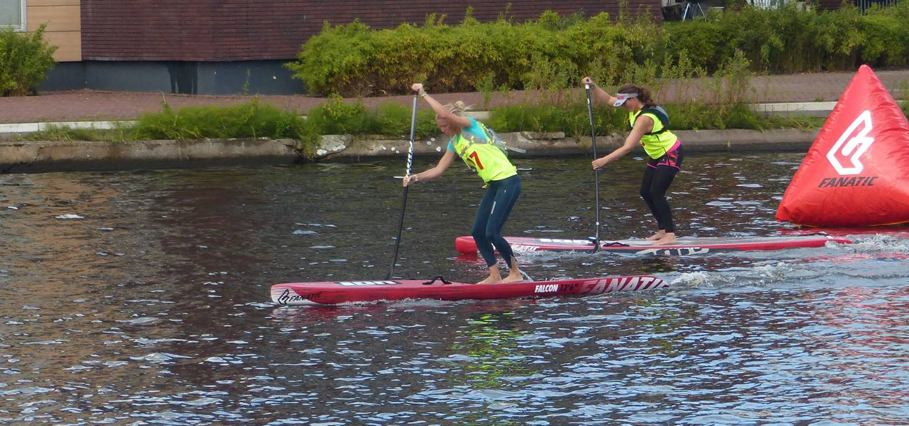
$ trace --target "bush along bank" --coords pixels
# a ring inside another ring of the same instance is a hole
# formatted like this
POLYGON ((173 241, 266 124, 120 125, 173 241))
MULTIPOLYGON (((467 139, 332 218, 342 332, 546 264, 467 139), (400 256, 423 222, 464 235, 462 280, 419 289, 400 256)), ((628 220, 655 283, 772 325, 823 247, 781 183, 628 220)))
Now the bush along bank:
POLYGON ((57 47, 51 46, 44 38, 46 24, 42 24, 33 34, 21 34, 16 32, 11 28, 0 27, 0 81, 0 96, 23 96, 36 93, 37 87, 45 78, 46 72, 53 68, 57 62, 52 58, 57 47))
POLYGON ((605 13, 587 19, 577 15, 564 17, 552 12, 543 13, 539 19, 516 24, 505 15, 495 22, 481 23, 471 17, 469 8, 463 21, 456 25, 445 25, 446 16, 429 15, 422 26, 406 24, 387 30, 374 30, 360 22, 335 26, 326 23, 321 33, 308 40, 289 67, 311 92, 324 95, 365 96, 404 94, 412 81, 421 81, 438 92, 479 91, 576 87, 581 77, 588 75, 605 84, 637 83, 643 68, 653 68, 655 77, 678 78, 676 67, 687 60, 700 76, 713 75, 739 50, 753 72, 786 73, 853 70, 862 62, 876 67, 908 65, 909 59, 909 0, 902 0, 892 7, 871 9, 866 15, 851 6, 824 12, 800 8, 794 3, 775 9, 760 9, 745 5, 722 12, 712 12, 704 19, 656 24, 648 16, 631 17, 623 13, 614 20, 605 13))

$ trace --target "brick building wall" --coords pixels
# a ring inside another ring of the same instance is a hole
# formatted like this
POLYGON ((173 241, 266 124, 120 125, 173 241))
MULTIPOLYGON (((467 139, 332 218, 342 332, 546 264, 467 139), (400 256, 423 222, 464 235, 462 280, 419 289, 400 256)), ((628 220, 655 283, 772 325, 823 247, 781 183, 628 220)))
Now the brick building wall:
MULTIPOLYGON (((83 61, 228 61, 293 59, 306 40, 320 31, 325 20, 335 24, 349 23, 356 18, 375 28, 392 28, 404 22, 423 24, 427 13, 447 14, 446 23, 453 24, 461 22, 469 5, 473 7, 473 16, 482 21, 494 20, 511 4, 509 14, 518 22, 538 17, 543 11, 550 10, 566 15, 582 10, 588 17, 604 11, 615 17, 619 10, 619 0, 596 1, 588 0, 545 1, 541 0, 481 1, 457 0, 444 1, 384 0, 346 0, 324 1, 282 0, 81 0, 83 61)), ((661 0, 628 0, 628 9, 648 13, 660 20, 661 0)))

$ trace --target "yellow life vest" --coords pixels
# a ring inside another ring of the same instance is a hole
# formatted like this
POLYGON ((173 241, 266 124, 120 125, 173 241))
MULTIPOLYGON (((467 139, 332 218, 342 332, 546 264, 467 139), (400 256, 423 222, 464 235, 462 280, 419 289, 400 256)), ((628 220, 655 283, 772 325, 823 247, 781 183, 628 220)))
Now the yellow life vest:
POLYGON ((498 146, 482 123, 477 123, 482 131, 484 139, 479 139, 471 133, 464 131, 453 137, 451 141, 455 151, 470 168, 475 171, 484 182, 496 181, 508 178, 517 174, 516 168, 508 159, 503 147, 498 146))
POLYGON ((629 124, 633 128, 636 121, 640 116, 647 116, 651 118, 653 122, 653 127, 651 131, 642 136, 640 142, 648 156, 654 159, 658 159, 667 153, 679 139, 668 129, 669 121, 668 115, 661 107, 645 108, 637 112, 629 112, 629 124))

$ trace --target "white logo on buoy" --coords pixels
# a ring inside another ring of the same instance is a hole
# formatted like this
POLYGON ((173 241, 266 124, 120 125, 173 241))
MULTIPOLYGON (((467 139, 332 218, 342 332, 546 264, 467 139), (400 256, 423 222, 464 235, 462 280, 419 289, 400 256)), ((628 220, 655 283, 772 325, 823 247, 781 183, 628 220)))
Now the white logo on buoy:
POLYGON ((840 137, 831 149, 826 156, 831 164, 840 175, 855 175, 862 172, 863 166, 859 159, 867 150, 874 141, 874 138, 866 136, 872 131, 871 111, 866 110, 854 121, 840 137), (846 167, 841 163, 839 157, 848 158, 852 166, 846 167), (861 125, 865 126, 853 137, 851 137, 856 130, 861 125))

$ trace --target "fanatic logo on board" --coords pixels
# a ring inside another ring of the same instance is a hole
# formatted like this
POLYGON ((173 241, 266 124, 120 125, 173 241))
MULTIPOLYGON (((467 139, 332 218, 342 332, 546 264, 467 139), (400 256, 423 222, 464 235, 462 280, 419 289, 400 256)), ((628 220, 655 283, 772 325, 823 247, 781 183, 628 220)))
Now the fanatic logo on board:
POLYGON ((840 137, 831 149, 826 156, 828 160, 835 169, 841 175, 856 175, 862 172, 863 168, 860 158, 870 147, 875 139, 867 136, 873 128, 871 118, 871 111, 866 110, 854 121, 840 137), (845 165, 841 160, 847 160, 845 165))

